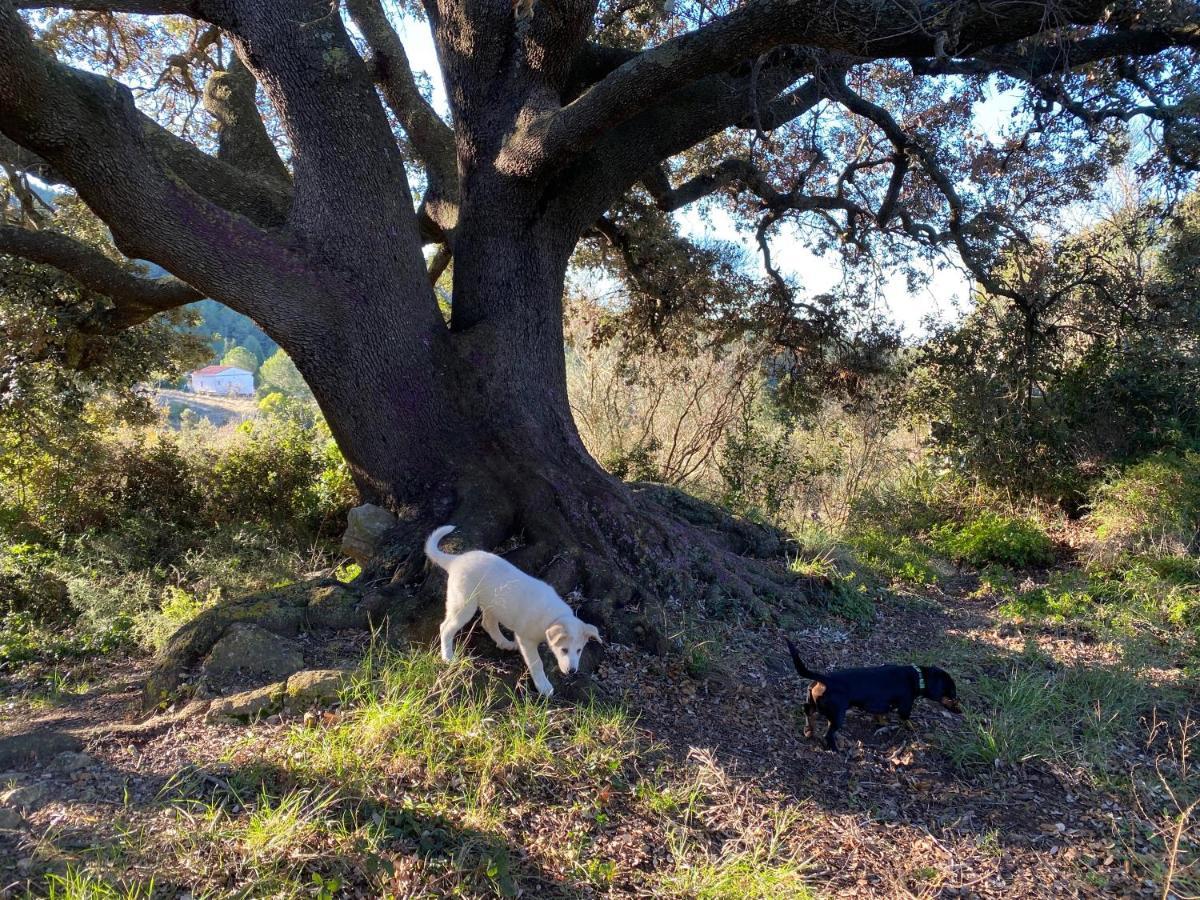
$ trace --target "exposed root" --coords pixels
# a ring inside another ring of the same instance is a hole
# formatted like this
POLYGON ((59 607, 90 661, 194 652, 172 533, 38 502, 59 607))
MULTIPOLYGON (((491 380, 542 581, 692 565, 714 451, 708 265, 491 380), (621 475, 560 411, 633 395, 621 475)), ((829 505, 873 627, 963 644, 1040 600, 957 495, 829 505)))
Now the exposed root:
MULTIPOLYGON (((662 485, 624 485, 599 471, 547 472, 512 466, 464 475, 456 485, 457 506, 441 514, 428 509, 402 518, 377 555, 348 592, 354 596, 346 620, 311 622, 319 609, 311 595, 328 583, 314 583, 254 596, 209 610, 180 630, 172 639, 146 686, 146 706, 155 709, 174 696, 185 672, 201 660, 232 622, 250 620, 285 635, 307 626, 346 627, 371 621, 391 641, 426 643, 435 637, 444 606, 445 577, 426 562, 422 548, 425 537, 436 525, 455 524, 456 528, 443 545, 452 552, 480 548, 499 552, 523 570, 543 579, 571 601, 582 618, 599 626, 607 640, 663 653, 669 649, 668 636, 682 615, 745 616, 764 621, 801 610, 827 597, 829 583, 787 571, 788 540, 775 530, 733 517, 719 508, 662 485)), ((482 639, 475 647, 490 654, 490 642, 482 639)))

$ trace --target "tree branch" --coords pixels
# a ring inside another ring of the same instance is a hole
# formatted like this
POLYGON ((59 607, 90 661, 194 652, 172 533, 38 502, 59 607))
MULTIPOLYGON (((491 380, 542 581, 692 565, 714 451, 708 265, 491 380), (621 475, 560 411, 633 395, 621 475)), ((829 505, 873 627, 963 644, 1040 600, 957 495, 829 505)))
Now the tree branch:
POLYGON ((59 8, 79 11, 83 11, 153 15, 184 15, 202 19, 206 18, 204 11, 205 4, 199 0, 16 0, 15 6, 20 9, 36 9, 59 8))
POLYGON ((780 45, 801 44, 809 48, 836 51, 863 58, 934 56, 945 47, 947 31, 954 31, 955 53, 963 55, 1046 31, 1048 15, 1056 15, 1060 24, 1096 22, 1104 7, 1102 0, 1070 0, 1064 3, 993 0, 987 3, 942 3, 935 0, 903 0, 891 4, 880 0, 751 0, 729 14, 639 54, 604 78, 572 103, 529 124, 527 136, 541 141, 545 159, 550 162, 585 151, 603 134, 656 103, 665 94, 753 58, 780 45))
POLYGON ((453 133, 426 101, 418 89, 403 44, 388 19, 378 0, 347 0, 347 7, 352 18, 374 53, 368 64, 387 102, 400 121, 413 147, 425 165, 433 188, 445 194, 457 197, 457 160, 453 133))
POLYGON ((286 185, 290 190, 290 176, 266 130, 256 103, 256 80, 235 52, 231 57, 226 69, 214 71, 205 86, 203 98, 204 107, 218 123, 218 160, 225 162, 244 172, 286 185))
POLYGON ((201 299, 203 295, 187 284, 171 276, 155 279, 137 276, 95 248, 57 232, 32 230, 11 226, 0 225, 0 252, 51 266, 68 274, 85 287, 112 300, 114 309, 101 326, 102 330, 114 332, 142 322, 155 314, 201 299))
MULTIPOLYGON (((263 318, 273 298, 290 296, 304 277, 304 268, 285 245, 241 216, 219 207, 189 185, 200 176, 214 176, 204 186, 227 192, 239 182, 225 179, 237 170, 194 149, 138 112, 128 89, 114 81, 62 65, 35 44, 11 0, 0 0, 0 131, 54 166, 110 229, 117 247, 129 257, 157 262, 203 292, 252 317, 263 318), (182 173, 175 162, 200 163, 198 172, 182 173), (166 158, 174 171, 163 166, 166 158)), ((245 183, 258 181, 243 175, 245 183)))

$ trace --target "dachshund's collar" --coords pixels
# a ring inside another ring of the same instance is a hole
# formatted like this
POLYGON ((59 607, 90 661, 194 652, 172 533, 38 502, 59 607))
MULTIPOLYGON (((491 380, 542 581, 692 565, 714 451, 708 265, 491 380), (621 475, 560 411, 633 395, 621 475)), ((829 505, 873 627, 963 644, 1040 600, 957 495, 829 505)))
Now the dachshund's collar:
POLYGON ((920 667, 914 664, 911 666, 917 674, 918 680, 918 690, 924 691, 925 687, 925 681, 923 673, 920 667))

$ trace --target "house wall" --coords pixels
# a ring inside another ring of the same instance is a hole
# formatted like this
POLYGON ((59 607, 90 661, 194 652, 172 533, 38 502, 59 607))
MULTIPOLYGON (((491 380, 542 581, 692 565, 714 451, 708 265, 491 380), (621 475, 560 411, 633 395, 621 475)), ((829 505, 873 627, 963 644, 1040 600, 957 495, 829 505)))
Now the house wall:
POLYGON ((190 381, 193 392, 225 395, 232 394, 245 396, 254 394, 253 376, 248 373, 236 373, 205 376, 191 376, 190 381))

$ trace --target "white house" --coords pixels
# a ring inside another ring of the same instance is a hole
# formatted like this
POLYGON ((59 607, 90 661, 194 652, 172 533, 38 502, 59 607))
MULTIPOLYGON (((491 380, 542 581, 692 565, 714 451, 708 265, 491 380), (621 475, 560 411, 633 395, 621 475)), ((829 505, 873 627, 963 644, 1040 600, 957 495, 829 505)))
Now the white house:
POLYGON ((230 366, 212 365, 192 372, 189 376, 190 390, 195 393, 225 395, 248 396, 253 395, 255 390, 253 373, 241 368, 230 366))

